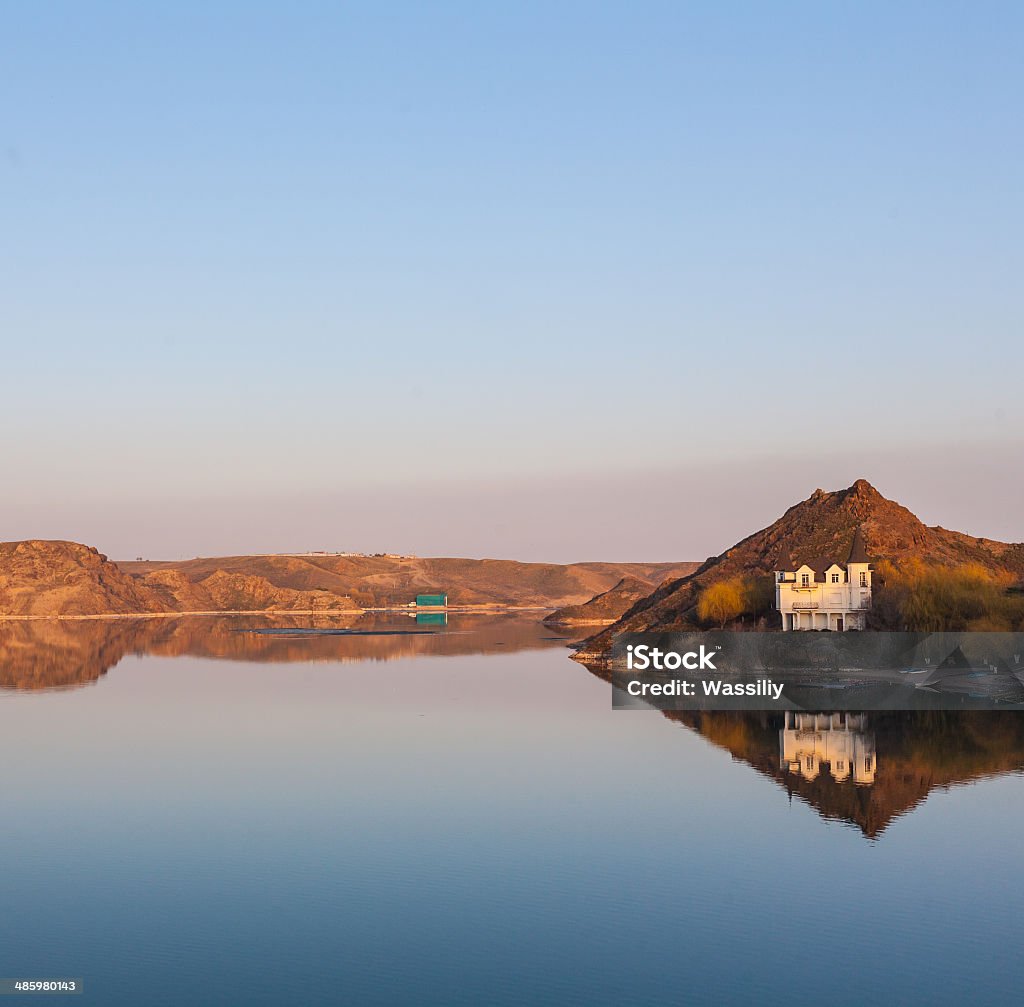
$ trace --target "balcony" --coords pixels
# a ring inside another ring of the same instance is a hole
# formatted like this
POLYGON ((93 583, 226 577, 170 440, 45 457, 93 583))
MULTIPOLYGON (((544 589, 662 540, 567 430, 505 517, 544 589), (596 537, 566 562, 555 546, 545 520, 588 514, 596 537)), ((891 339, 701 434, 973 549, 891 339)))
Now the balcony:
POLYGON ((810 601, 794 601, 791 607, 795 610, 819 609, 819 603, 810 601))

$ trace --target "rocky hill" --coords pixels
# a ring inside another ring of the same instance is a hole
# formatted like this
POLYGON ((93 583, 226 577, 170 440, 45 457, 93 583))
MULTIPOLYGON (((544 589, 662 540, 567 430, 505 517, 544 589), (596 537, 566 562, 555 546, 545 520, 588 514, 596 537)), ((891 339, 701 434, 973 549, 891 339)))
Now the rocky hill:
MULTIPOLYGON (((626 576, 608 590, 597 595, 581 605, 564 606, 549 614, 543 621, 551 625, 576 626, 607 625, 615 622, 636 603, 651 594, 657 585, 634 576, 626 576)), ((682 572, 694 572, 700 564, 692 563, 692 570, 682 572)))
POLYGON ((606 660, 613 637, 620 633, 692 628, 696 625, 695 608, 700 592, 711 584, 735 576, 766 577, 777 569, 790 569, 828 557, 844 564, 859 528, 870 561, 890 560, 898 564, 913 558, 927 564, 947 566, 971 564, 1018 579, 1024 578, 1024 544, 1007 544, 925 525, 908 509, 882 495, 863 478, 846 489, 828 493, 818 488, 809 498, 791 507, 776 521, 702 564, 695 573, 665 583, 650 595, 636 603, 617 622, 582 644, 576 656, 586 663, 606 660))
POLYGON ((30 540, 0 544, 0 614, 26 616, 81 615, 100 613, 159 612, 168 610, 160 598, 93 548, 67 541, 30 540))
POLYGON ((140 583, 159 597, 171 611, 194 612, 238 611, 290 611, 357 612, 361 610, 350 594, 341 594, 326 588, 300 589, 275 584, 265 577, 218 569, 200 581, 192 582, 178 569, 157 570, 140 579, 140 583))

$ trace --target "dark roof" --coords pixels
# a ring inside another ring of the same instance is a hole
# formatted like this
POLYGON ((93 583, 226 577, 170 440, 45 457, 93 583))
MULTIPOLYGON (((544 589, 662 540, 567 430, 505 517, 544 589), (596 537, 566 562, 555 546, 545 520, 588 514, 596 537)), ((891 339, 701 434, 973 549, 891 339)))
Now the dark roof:
POLYGON ((831 566, 835 565, 833 560, 828 557, 817 557, 812 559, 808 559, 804 564, 808 566, 817 574, 824 574, 831 566))
MULTIPOLYGON (((859 525, 855 531, 848 559, 844 563, 828 556, 812 558, 796 565, 796 569, 805 565, 809 567, 817 574, 824 576, 825 572, 833 566, 837 566, 844 570, 849 563, 869 563, 862 532, 859 525)), ((790 567, 784 567, 783 570, 790 570, 790 567)))
POLYGON ((859 525, 855 532, 849 556, 847 563, 868 563, 869 561, 863 537, 862 531, 859 525))

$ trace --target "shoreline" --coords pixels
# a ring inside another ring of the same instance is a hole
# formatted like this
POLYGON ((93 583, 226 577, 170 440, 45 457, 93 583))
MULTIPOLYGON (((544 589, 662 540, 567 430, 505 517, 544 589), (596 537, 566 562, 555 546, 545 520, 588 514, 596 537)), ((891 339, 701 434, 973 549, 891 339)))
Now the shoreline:
MULTIPOLYGON (((167 619, 189 617, 241 616, 285 617, 298 616, 346 617, 377 613, 403 614, 414 618, 417 611, 404 608, 337 609, 327 610, 284 610, 280 609, 260 610, 213 610, 158 612, 140 612, 42 615, 38 614, 0 614, 0 622, 53 621, 85 621, 131 619, 167 619)), ((506 606, 484 605, 425 609, 418 610, 426 614, 501 614, 509 612, 544 612, 554 610, 546 606, 506 606)))

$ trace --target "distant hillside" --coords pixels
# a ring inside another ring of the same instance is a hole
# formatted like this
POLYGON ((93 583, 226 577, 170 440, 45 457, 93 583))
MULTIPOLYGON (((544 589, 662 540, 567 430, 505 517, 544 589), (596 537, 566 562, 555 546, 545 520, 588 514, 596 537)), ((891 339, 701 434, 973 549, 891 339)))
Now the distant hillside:
POLYGON ((369 608, 407 605, 419 593, 435 590, 447 591, 451 606, 508 606, 550 608, 581 603, 606 590, 626 576, 635 576, 652 583, 686 572, 693 564, 584 563, 564 565, 492 560, 382 556, 249 556, 200 559, 183 562, 139 562, 115 564, 90 547, 73 542, 30 541, 0 544, 0 615, 37 617, 143 613, 245 611, 357 612, 369 608))
POLYGON ((218 569, 197 583, 192 581, 178 569, 156 570, 138 581, 160 599, 170 611, 206 612, 211 611, 316 611, 357 612, 361 610, 350 594, 339 594, 325 588, 305 590, 275 584, 265 577, 218 569))
POLYGON ((650 584, 691 571, 693 563, 581 563, 565 565, 521 562, 507 560, 350 555, 338 556, 322 555, 302 556, 275 555, 201 558, 179 562, 123 562, 120 567, 160 594, 167 604, 179 610, 192 609, 214 588, 215 608, 226 604, 230 586, 248 584, 249 590, 321 592, 324 604, 330 596, 348 597, 359 608, 407 605, 419 593, 439 590, 448 592, 450 606, 485 605, 549 608, 582 603, 613 586, 624 576, 634 576, 650 584))
MULTIPOLYGON (((595 596, 582 605, 573 605, 560 608, 546 616, 544 622, 553 625, 606 625, 614 622, 639 601, 652 593, 656 585, 646 580, 633 576, 626 576, 608 590, 595 596)), ((693 572, 699 567, 699 563, 685 564, 692 568, 688 571, 680 571, 684 574, 693 572)))
POLYGON ((844 563, 859 528, 870 561, 890 560, 898 564, 913 559, 929 565, 953 566, 969 564, 1018 580, 1024 577, 1024 544, 1007 544, 924 525, 910 510, 884 497, 865 480, 858 480, 849 488, 831 493, 818 489, 808 499, 791 507, 774 523, 737 543, 723 554, 708 559, 695 573, 667 582, 627 611, 619 621, 583 643, 576 656, 585 663, 605 661, 613 638, 620 633, 689 628, 696 626, 695 606, 702 589, 733 576, 766 577, 777 569, 795 569, 802 563, 813 563, 823 556, 844 563))

